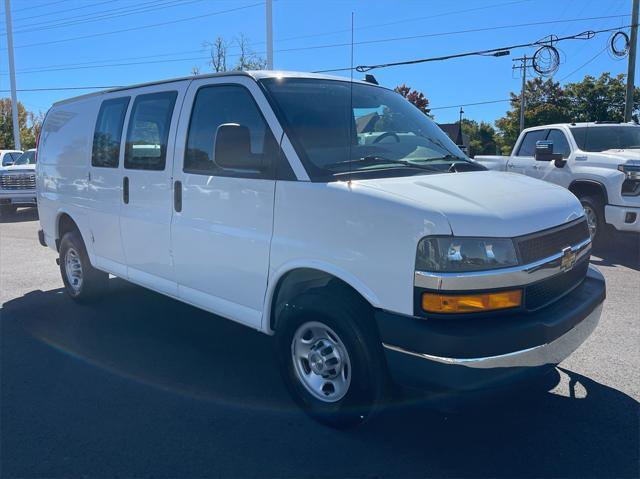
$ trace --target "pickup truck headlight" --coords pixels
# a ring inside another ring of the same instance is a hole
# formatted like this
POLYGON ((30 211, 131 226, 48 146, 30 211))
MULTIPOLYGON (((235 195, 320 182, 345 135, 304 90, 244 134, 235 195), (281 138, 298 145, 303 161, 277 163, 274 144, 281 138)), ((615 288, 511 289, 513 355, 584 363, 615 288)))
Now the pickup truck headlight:
POLYGON ((518 262, 514 245, 512 239, 496 238, 484 238, 428 237, 422 239, 418 245, 416 260, 416 270, 420 271, 441 272, 466 272, 488 270, 516 266, 518 262))
POLYGON ((618 170, 624 173, 627 179, 636 181, 640 181, 640 162, 634 161, 630 161, 624 164, 618 165, 618 170))

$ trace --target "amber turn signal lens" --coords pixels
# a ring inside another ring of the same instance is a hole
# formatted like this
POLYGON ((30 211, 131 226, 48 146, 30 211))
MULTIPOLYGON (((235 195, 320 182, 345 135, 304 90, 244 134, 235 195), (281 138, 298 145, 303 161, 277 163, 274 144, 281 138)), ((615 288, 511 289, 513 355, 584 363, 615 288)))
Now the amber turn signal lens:
POLYGON ((487 311, 511 308, 520 306, 522 302, 522 290, 513 290, 490 293, 467 295, 453 295, 433 293, 423 293, 422 298, 422 307, 424 311, 434 313, 466 313, 487 311))

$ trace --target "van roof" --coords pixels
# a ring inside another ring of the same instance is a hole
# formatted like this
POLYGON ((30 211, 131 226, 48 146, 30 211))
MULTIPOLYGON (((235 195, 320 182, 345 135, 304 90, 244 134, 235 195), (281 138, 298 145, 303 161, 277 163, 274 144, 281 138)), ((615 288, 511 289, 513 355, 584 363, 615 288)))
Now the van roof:
MULTIPOLYGON (((181 77, 137 84, 126 86, 121 86, 89 93, 57 101, 52 106, 60 105, 69 102, 101 95, 108 93, 135 89, 149 86, 166 84, 175 82, 208 78, 235 76, 246 76, 258 80, 269 78, 306 78, 331 80, 352 81, 348 78, 322 74, 303 72, 262 70, 256 70, 254 71, 230 71, 218 73, 213 73, 197 75, 192 75, 181 77)), ((361 80, 352 80, 357 83, 372 84, 361 80)))

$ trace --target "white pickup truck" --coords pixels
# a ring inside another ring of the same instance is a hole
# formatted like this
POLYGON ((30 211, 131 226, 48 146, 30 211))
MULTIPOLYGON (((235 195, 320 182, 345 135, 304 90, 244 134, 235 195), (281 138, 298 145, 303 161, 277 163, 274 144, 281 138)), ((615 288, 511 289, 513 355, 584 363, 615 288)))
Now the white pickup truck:
POLYGON ((474 159, 490 169, 518 173, 551 182, 566 187, 579 198, 585 210, 592 238, 596 241, 601 241, 610 225, 618 231, 640 232, 640 126, 630 124, 588 123, 554 124, 525 129, 520 135, 510 156, 478 156, 474 159))
POLYGON ((35 173, 36 151, 34 148, 26 151, 16 158, 13 163, 0 167, 0 216, 6 217, 15 213, 17 207, 36 206, 36 188, 35 173))

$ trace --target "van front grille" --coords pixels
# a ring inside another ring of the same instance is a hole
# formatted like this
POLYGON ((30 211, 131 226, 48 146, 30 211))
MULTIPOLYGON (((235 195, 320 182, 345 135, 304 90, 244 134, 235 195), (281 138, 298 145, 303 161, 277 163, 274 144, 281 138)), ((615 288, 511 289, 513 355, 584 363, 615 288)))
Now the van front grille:
POLYGON ((36 174, 31 173, 27 174, 8 174, 0 175, 0 189, 8 190, 12 190, 35 189, 36 186, 35 175, 36 174))
POLYGON ((521 264, 528 264, 561 253, 564 248, 577 245, 589 239, 589 232, 586 220, 583 219, 575 223, 528 235, 515 239, 520 258, 521 264))
POLYGON ((584 258, 570 270, 530 285, 525 288, 525 303, 527 310, 535 310, 543 307, 559 299, 580 284, 586 278, 589 262, 588 258, 584 258))

